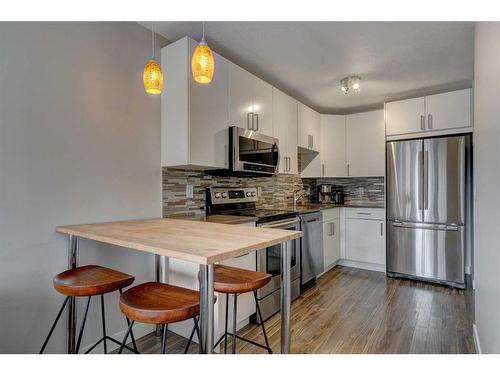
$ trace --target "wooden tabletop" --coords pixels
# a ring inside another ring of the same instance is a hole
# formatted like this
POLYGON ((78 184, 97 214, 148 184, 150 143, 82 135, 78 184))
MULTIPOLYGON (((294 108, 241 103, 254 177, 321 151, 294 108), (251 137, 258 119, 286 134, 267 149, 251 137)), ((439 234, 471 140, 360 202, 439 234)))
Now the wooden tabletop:
POLYGON ((142 220, 125 221, 91 224, 63 226, 55 228, 58 232, 156 254, 201 264, 211 264, 242 255, 277 244, 302 237, 302 232, 287 230, 255 227, 186 220, 166 219, 148 219, 142 220))

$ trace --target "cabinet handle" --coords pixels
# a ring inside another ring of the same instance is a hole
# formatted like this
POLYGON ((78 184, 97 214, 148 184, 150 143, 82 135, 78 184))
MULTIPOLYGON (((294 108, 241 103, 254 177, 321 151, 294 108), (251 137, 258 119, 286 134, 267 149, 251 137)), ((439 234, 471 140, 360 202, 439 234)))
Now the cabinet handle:
POLYGON ((326 176, 325 175, 325 166, 323 162, 322 167, 322 177, 326 176))
POLYGON ((259 115, 257 114, 252 114, 252 130, 257 131, 259 130, 259 115), (254 123, 254 119, 255 117, 256 121, 254 123), (255 127, 254 125, 255 123, 255 127))
POLYGON ((383 223, 380 223, 380 235, 383 236, 383 223))
POLYGON ((228 144, 224 145, 224 165, 227 166, 228 164, 228 157, 229 159, 228 150, 228 145, 226 145, 228 144))
POLYGON ((250 113, 247 113, 247 129, 249 130, 253 130, 253 115, 252 117, 253 113, 252 112, 248 112, 250 113), (252 126, 249 124, 251 123, 250 118, 252 118, 252 126))
POLYGON ((347 167, 347 176, 351 175, 350 174, 350 166, 348 162, 347 167))
POLYGON ((432 114, 428 114, 428 127, 429 129, 433 129, 433 119, 432 114))
POLYGON ((288 157, 288 172, 291 172, 291 157, 288 157))
POLYGON ((425 130, 425 117, 426 116, 422 115, 420 117, 420 124, 421 130, 425 130))
POLYGON ((314 138, 312 134, 311 137, 311 148, 314 148, 314 138))
POLYGON ((331 231, 333 237, 335 234, 335 224, 333 221, 331 224, 332 233, 331 231))
POLYGON ((369 216, 372 214, 369 212, 357 212, 358 215, 365 215, 369 216))

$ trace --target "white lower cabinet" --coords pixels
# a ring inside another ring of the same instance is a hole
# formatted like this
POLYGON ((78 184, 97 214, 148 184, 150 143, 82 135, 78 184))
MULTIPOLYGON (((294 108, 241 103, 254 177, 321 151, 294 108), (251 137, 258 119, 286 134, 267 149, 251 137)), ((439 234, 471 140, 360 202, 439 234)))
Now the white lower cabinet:
POLYGON ((345 218, 345 259, 352 261, 384 265, 385 263, 385 222, 382 220, 378 220, 358 218, 345 218))
POLYGON ((343 207, 323 210, 323 249, 324 271, 326 272, 338 264, 352 267, 385 272, 386 252, 385 219, 385 210, 382 208, 353 208, 343 207))
POLYGON ((324 260, 324 269, 327 270, 337 263, 340 258, 340 218, 339 218, 323 222, 323 244, 324 254, 323 252, 324 260))

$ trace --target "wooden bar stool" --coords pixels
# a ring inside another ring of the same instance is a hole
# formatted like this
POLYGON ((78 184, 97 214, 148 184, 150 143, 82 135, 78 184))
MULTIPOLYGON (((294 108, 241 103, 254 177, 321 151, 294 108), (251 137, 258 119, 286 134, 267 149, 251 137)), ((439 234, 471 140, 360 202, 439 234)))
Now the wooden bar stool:
POLYGON ((119 353, 122 353, 125 344, 133 325, 136 321, 149 324, 162 324, 162 333, 161 352, 166 353, 166 344, 167 340, 168 324, 183 321, 189 319, 193 319, 194 323, 194 327, 192 331, 184 353, 188 352, 195 331, 200 341, 200 336, 197 317, 200 311, 199 298, 199 292, 197 291, 168 284, 156 282, 148 282, 136 286, 129 289, 120 296, 119 305, 120 309, 130 322, 128 329, 120 348, 119 353))
POLYGON ((273 354, 269 344, 260 308, 257 297, 257 290, 265 286, 272 279, 272 275, 264 273, 222 265, 214 265, 214 291, 226 294, 225 325, 225 332, 214 346, 217 346, 224 338, 224 353, 227 353, 227 336, 233 336, 232 347, 232 353, 236 354, 236 338, 267 350, 269 354, 273 354), (247 339, 236 334, 237 312, 237 295, 249 292, 253 292, 257 312, 262 329, 265 341, 265 345, 247 339), (233 322, 232 333, 228 333, 228 316, 229 294, 233 294, 233 322))
MULTIPOLYGON (((122 289, 132 284, 134 280, 133 276, 108 268, 95 265, 87 265, 65 271, 55 276, 53 280, 53 284, 55 289, 66 297, 49 332, 43 344, 39 354, 43 353, 48 342, 69 299, 73 297, 88 297, 86 307, 78 337, 75 353, 79 352, 81 342, 91 299, 92 296, 100 295, 101 303, 102 326, 103 330, 103 337, 84 353, 87 354, 103 341, 104 347, 104 352, 107 353, 107 345, 106 340, 110 340, 121 346, 121 343, 106 334, 105 315, 104 298, 104 294, 119 291, 122 293, 122 289)), ((128 349, 138 353, 134 337, 132 336, 133 347, 128 349)), ((127 318, 127 326, 129 322, 127 318)))

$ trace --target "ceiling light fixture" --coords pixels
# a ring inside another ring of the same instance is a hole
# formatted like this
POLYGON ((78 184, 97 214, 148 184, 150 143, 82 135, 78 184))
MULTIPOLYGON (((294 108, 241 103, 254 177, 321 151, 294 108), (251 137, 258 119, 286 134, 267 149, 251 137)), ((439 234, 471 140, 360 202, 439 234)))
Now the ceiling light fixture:
POLYGON ((143 77, 144 88, 146 93, 156 95, 161 94, 163 86, 163 76, 160 65, 155 61, 155 53, 154 34, 154 30, 152 27, 152 56, 144 68, 143 77))
POLYGON ((203 34, 202 39, 194 51, 192 57, 191 65, 193 78, 197 83, 207 84, 211 82, 214 74, 215 66, 214 60, 212 52, 210 48, 207 44, 205 38, 205 25, 203 21, 203 34))
POLYGON ((358 76, 351 76, 343 78, 340 82, 341 86, 341 90, 346 96, 350 90, 355 91, 353 92, 358 93, 360 92, 360 88, 361 78, 358 76))

